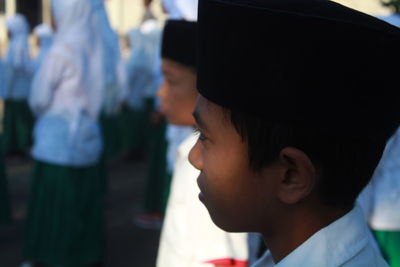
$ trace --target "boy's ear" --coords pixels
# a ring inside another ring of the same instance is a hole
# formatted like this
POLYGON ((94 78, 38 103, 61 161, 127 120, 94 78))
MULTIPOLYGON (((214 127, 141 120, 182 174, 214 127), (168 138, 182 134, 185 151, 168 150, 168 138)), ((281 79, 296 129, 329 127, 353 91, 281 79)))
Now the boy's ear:
POLYGON ((294 204, 306 198, 312 191, 316 183, 316 168, 308 156, 302 151, 293 147, 287 147, 282 149, 279 155, 280 164, 283 168, 277 189, 278 189, 277 195, 280 201, 286 204, 294 204))

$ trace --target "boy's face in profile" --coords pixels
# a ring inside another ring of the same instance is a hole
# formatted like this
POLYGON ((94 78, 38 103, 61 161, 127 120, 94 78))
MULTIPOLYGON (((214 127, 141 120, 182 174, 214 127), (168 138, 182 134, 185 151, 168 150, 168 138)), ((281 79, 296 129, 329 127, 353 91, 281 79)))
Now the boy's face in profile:
POLYGON ((259 229, 262 223, 265 228, 265 223, 273 210, 277 200, 274 195, 275 188, 274 179, 261 179, 261 175, 266 176, 265 172, 268 172, 267 176, 276 176, 279 169, 273 164, 258 174, 250 168, 248 157, 247 146, 230 122, 229 117, 223 111, 221 107, 199 96, 194 114, 197 126, 200 132, 199 139, 190 152, 189 159, 192 165, 201 171, 197 181, 201 191, 199 198, 207 208, 214 223, 224 230, 231 232, 251 231, 259 229))
POLYGON ((162 68, 164 76, 164 81, 157 93, 161 100, 160 106, 169 123, 177 125, 194 125, 194 121, 192 115, 198 93, 196 89, 196 73, 189 68, 168 59, 163 59, 162 68))

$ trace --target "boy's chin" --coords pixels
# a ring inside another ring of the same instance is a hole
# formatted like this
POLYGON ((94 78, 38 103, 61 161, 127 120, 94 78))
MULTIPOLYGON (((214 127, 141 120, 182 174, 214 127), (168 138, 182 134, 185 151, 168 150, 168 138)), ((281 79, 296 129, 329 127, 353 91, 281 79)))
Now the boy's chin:
POLYGON ((216 226, 224 231, 232 233, 238 233, 249 232, 244 228, 246 227, 242 227, 234 223, 236 220, 226 218, 222 218, 217 216, 214 216, 210 213, 211 218, 213 222, 216 226))

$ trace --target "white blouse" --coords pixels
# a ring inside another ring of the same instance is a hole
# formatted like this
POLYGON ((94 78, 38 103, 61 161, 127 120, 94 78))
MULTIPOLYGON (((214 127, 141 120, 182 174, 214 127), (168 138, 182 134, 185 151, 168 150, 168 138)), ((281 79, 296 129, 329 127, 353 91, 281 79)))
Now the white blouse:
MULTIPOLYGON (((99 124, 97 120, 102 105, 90 99, 93 95, 90 91, 90 85, 85 75, 84 64, 80 63, 81 58, 76 56, 77 54, 72 47, 64 46, 52 47, 34 79, 29 100, 30 107, 38 118, 34 130, 34 146, 32 152, 34 159, 50 163, 69 166, 89 166, 98 162, 102 149, 102 139, 99 124)), ((99 97, 97 102, 102 101, 99 97)))

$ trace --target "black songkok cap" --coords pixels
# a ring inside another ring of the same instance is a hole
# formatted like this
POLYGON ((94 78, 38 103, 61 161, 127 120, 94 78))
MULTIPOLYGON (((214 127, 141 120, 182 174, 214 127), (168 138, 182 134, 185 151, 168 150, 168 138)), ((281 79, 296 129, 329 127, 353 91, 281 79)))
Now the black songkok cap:
POLYGON ((394 132, 400 121, 399 75, 396 68, 387 67, 390 62, 400 63, 400 30, 375 18, 330 1, 321 0, 199 0, 198 32, 198 89, 201 95, 213 102, 226 108, 254 115, 271 122, 297 122, 311 124, 334 135, 345 135, 378 137, 387 139, 394 132))
POLYGON ((163 35, 162 48, 162 57, 182 64, 188 66, 196 68, 196 38, 197 23, 181 20, 168 20, 165 26, 163 35))

